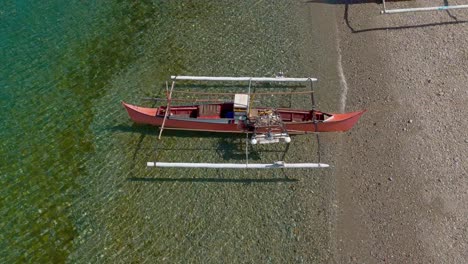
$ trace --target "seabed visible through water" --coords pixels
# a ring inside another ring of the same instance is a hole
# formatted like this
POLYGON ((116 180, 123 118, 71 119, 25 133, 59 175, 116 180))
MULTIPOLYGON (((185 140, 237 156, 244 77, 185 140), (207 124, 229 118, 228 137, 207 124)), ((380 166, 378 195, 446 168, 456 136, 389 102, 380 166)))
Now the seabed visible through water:
MULTIPOLYGON (((182 1, 154 2, 146 1, 107 3, 82 1, 62 2, 15 1, 4 4, 0 14, 1 106, 0 150, 2 155, 0 205, 1 220, 0 225, 0 259, 2 263, 23 262, 96 262, 120 263, 137 262, 262 263, 267 262, 282 263, 319 261, 327 258, 329 218, 326 209, 329 190, 320 172, 312 170, 273 170, 261 171, 174 169, 161 170, 147 169, 145 163, 157 158, 172 161, 238 162, 243 157, 242 138, 206 134, 164 132, 164 140, 157 141, 157 128, 133 125, 119 101, 152 105, 141 98, 164 95, 166 80, 172 75, 272 76, 282 70, 292 77, 308 77, 312 73, 301 65, 301 29, 294 17, 298 6, 288 1, 182 1), (310 199, 306 201, 297 192, 305 192, 310 199)), ((315 161, 315 137, 295 137, 285 159, 297 162, 315 161)), ((284 144, 271 149, 256 148, 250 156, 258 160, 273 160, 284 154, 284 144)))

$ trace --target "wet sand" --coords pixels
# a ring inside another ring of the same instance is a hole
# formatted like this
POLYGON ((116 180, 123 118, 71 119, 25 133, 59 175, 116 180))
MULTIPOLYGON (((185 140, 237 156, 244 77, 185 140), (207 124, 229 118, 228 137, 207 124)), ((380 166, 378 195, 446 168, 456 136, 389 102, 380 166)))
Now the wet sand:
MULTIPOLYGON (((336 166, 337 219, 335 233, 336 245, 335 262, 340 263, 466 263, 468 259, 468 159, 468 104, 468 11, 459 11, 386 15, 379 15, 381 5, 373 3, 344 5, 334 5, 338 31, 338 41, 342 57, 343 71, 347 86, 346 110, 365 109, 369 110, 352 131, 343 135, 342 146, 338 151, 336 166)), ((405 5, 413 6, 424 5, 424 0, 408 3, 391 3, 394 7, 405 5)))

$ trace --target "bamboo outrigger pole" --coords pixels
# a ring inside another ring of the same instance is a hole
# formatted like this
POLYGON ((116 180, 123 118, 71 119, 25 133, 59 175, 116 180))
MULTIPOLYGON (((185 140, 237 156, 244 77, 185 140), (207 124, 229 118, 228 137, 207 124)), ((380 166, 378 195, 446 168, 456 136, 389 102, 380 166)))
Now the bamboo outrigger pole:
POLYGON ((162 124, 160 128, 160 132, 158 138, 160 141, 165 124, 167 118, 170 113, 170 106, 172 97, 172 93, 175 85, 175 79, 173 79, 171 86, 171 88, 168 95, 167 100, 166 110, 162 124))
POLYGON ((328 164, 320 163, 290 163, 278 162, 266 164, 252 163, 241 164, 235 163, 188 163, 166 162, 147 162, 147 167, 167 167, 174 168, 172 167, 183 168, 216 168, 221 169, 225 168, 236 169, 267 169, 290 168, 326 168, 330 166, 328 164))
POLYGON ((241 81, 264 82, 300 82, 313 81, 317 81, 317 79, 315 78, 297 78, 275 77, 220 77, 198 76, 171 76, 172 81, 173 80, 185 80, 208 81, 241 81))

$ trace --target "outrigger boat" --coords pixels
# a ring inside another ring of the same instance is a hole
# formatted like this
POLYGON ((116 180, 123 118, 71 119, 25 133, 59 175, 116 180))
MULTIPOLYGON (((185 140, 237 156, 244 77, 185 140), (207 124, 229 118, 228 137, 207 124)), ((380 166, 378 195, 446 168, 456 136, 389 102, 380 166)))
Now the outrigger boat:
MULTIPOLYGON (((240 111, 236 109, 239 104, 235 101, 223 103, 190 105, 180 106, 149 108, 132 105, 124 102, 122 103, 126 109, 131 119, 136 123, 160 126, 165 125, 164 129, 233 133, 256 133, 266 131, 265 125, 275 123, 284 127, 279 126, 273 130, 283 129, 287 130, 289 134, 304 134, 314 132, 331 132, 346 131, 352 128, 365 111, 360 111, 341 114, 333 113, 325 113, 317 110, 295 109, 286 109, 284 108, 272 109, 264 107, 258 107, 250 109, 248 113, 243 111, 241 115, 237 115, 240 111)), ((236 99, 243 96, 237 96, 236 94, 236 99)))
MULTIPOLYGON (((313 83, 318 80, 314 78, 287 78, 282 76, 272 78, 264 77, 216 77, 194 76, 171 76, 172 83, 170 88, 166 87, 167 92, 166 105, 154 108, 142 107, 122 102, 130 117, 135 123, 160 126, 159 140, 164 129, 230 133, 246 133, 251 145, 284 142, 288 143, 292 140, 289 135, 319 132, 330 132, 347 131, 355 125, 365 110, 341 114, 337 113, 327 113, 315 110, 315 102, 313 92, 313 83), (172 106, 172 102, 184 100, 172 98, 176 81, 225 81, 248 82, 248 93, 221 93, 183 92, 198 95, 232 95, 234 100, 214 103, 208 99, 212 103, 172 106), (254 107, 251 98, 263 94, 273 95, 278 94, 307 94, 311 96, 312 104, 312 109, 301 109, 254 107), (276 92, 260 93, 251 91, 253 82, 279 82, 283 83, 292 82, 310 83, 311 90, 299 92, 276 92)), ((168 167, 223 168, 310 168, 329 167, 326 163, 303 163, 287 164, 283 162, 277 162, 270 164, 248 164, 248 149, 246 149, 246 164, 212 163, 182 163, 148 162, 147 166, 168 167)))

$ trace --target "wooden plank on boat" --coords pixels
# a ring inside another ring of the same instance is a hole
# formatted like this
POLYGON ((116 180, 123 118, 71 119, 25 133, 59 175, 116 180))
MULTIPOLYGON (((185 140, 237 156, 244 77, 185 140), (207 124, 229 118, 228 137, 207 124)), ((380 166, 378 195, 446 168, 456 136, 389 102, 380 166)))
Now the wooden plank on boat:
POLYGON ((228 168, 233 169, 267 169, 290 168, 326 168, 330 166, 328 164, 320 163, 289 163, 279 162, 263 164, 255 163, 238 164, 236 163, 189 163, 167 162, 147 162, 147 167, 158 167, 181 168, 213 168, 224 169, 228 168))
POLYGON ((242 81, 265 82, 298 82, 317 81, 317 78, 297 78, 275 77, 221 77, 199 76, 171 76, 172 81, 173 80, 184 80, 207 81, 242 81))

